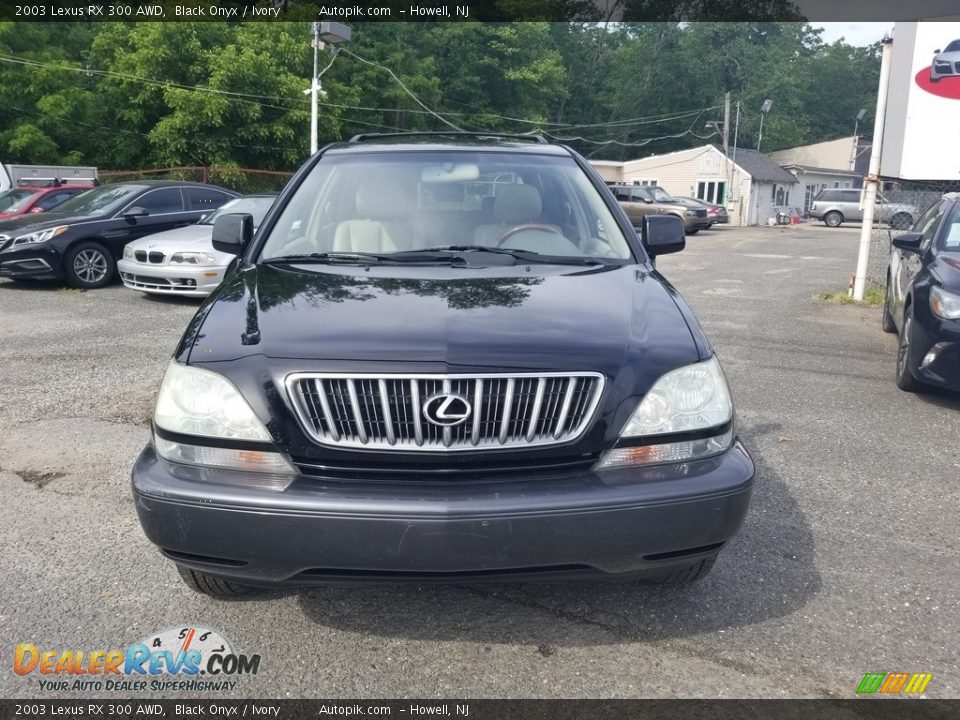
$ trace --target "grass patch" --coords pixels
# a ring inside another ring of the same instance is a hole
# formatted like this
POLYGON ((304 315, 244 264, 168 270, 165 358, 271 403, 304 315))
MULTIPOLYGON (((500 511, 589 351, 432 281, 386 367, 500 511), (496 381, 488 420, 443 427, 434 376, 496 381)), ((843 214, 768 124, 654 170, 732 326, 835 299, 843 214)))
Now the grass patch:
POLYGON ((84 290, 75 288, 67 287, 62 287, 57 290, 60 293, 68 295, 77 296, 84 292, 84 290))
POLYGON ((842 291, 824 291, 817 294, 815 299, 836 304, 851 305, 861 305, 871 307, 880 307, 884 304, 885 298, 885 287, 878 285, 872 285, 865 290, 863 302, 857 302, 846 290, 842 291))

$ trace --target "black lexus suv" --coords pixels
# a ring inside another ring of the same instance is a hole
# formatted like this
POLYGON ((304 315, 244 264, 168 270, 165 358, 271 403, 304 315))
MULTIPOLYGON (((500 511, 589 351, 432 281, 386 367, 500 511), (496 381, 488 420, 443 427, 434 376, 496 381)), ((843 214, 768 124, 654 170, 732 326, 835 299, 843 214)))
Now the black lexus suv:
POLYGON ((239 256, 232 269, 191 321, 161 382, 150 441, 131 472, 136 507, 144 530, 194 590, 220 597, 243 593, 253 586, 298 586, 330 582, 637 577, 663 582, 689 582, 706 574, 747 513, 755 466, 736 435, 731 397, 720 365, 689 307, 654 267, 654 256, 684 248, 683 225, 676 217, 645 217, 639 236, 598 175, 572 150, 534 138, 456 134, 363 136, 322 149, 299 170, 253 237, 250 216, 226 214, 214 223, 213 247, 239 256))

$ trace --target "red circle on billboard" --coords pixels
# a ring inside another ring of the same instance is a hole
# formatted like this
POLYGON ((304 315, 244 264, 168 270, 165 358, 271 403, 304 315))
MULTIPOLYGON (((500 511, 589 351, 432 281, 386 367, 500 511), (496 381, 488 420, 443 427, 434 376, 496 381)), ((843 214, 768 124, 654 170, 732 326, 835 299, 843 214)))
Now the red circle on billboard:
POLYGON ((960 100, 960 75, 949 77, 943 77, 937 82, 932 82, 930 76, 932 68, 928 66, 916 74, 915 81, 920 88, 929 93, 944 98, 960 100))

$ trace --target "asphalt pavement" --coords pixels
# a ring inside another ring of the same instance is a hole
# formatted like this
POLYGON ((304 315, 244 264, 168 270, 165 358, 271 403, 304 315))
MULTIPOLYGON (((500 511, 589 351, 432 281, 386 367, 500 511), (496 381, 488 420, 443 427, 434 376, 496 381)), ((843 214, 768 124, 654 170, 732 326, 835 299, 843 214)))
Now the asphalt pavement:
POLYGON ((11 652, 18 642, 54 650, 123 648, 164 628, 195 625, 218 629, 240 652, 261 654, 261 669, 228 692, 162 693, 167 697, 850 697, 866 672, 932 672, 927 697, 960 696, 960 593, 958 527, 960 460, 960 398, 943 393, 906 395, 893 384, 896 339, 881 332, 879 309, 817 302, 816 292, 846 288, 856 260, 857 234, 818 227, 719 228, 690 237, 685 252, 659 259, 660 269, 693 306, 723 363, 737 404, 739 432, 758 464, 753 505, 742 531, 721 555, 714 572, 699 584, 676 590, 632 583, 342 587, 261 595, 245 601, 219 602, 191 593, 139 529, 128 485, 128 471, 147 438, 154 393, 181 332, 198 305, 193 301, 149 298, 118 286, 86 293, 0 281, 0 388, 0 697, 71 697, 90 693, 41 690, 37 673, 22 678, 11 671, 11 652))

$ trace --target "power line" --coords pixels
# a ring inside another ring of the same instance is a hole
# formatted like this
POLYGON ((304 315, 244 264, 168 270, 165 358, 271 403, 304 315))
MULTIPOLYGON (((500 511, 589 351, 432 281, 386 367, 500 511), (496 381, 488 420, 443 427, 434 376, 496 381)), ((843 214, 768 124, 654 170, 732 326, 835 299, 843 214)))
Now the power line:
POLYGON ((381 64, 365 59, 345 48, 340 48, 340 52, 344 52, 353 58, 363 63, 380 69, 388 73, 411 98, 425 110, 448 126, 458 131, 463 131, 463 129, 452 123, 422 102, 400 79, 390 68, 381 64))

